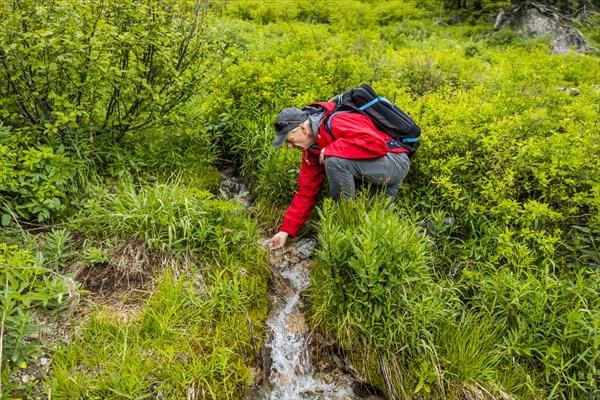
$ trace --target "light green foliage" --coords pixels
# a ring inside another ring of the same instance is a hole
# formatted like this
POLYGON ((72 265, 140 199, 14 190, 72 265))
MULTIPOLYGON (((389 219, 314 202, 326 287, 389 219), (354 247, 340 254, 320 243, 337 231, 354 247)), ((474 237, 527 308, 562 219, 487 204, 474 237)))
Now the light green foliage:
POLYGON ((243 397, 246 387, 251 381, 248 369, 249 359, 260 356, 256 352, 264 334, 264 320, 256 316, 265 314, 264 283, 260 277, 250 275, 239 266, 231 264, 223 271, 210 276, 205 282, 194 268, 184 277, 177 279, 167 273, 139 315, 127 320, 119 320, 103 313, 95 315, 84 328, 81 335, 72 343, 61 346, 54 355, 54 373, 51 379, 53 397, 60 399, 75 398, 95 398, 110 399, 155 397, 164 398, 189 398, 238 399, 243 397))
POLYGON ((392 24, 406 19, 438 14, 443 11, 442 7, 434 1, 417 3, 409 2, 367 1, 369 2, 352 0, 340 2, 301 0, 290 2, 266 2, 258 0, 241 0, 235 2, 223 1, 211 2, 211 7, 215 14, 245 21, 253 21, 260 24, 283 23, 291 21, 314 24, 329 24, 339 29, 369 28, 375 26, 392 24))
POLYGON ((53 273, 34 260, 33 255, 28 251, 21 249, 17 246, 0 243, 0 296, 0 320, 3 333, 1 350, 1 375, 2 385, 6 393, 17 393, 15 384, 9 381, 9 377, 19 368, 25 368, 39 353, 41 346, 38 339, 34 339, 30 336, 41 328, 36 320, 36 313, 41 310, 55 310, 64 309, 67 303, 66 296, 76 293, 75 284, 72 280, 53 273))
MULTIPOLYGON (((499 241, 497 261, 511 259, 510 250, 504 244, 518 242, 529 249, 535 263, 554 257, 560 242, 572 236, 571 226, 595 223, 593 217, 599 208, 593 190, 598 184, 598 159, 594 155, 598 149, 598 142, 594 138, 594 125, 597 114, 598 94, 582 82, 581 96, 572 96, 551 85, 550 77, 554 76, 555 84, 570 85, 565 81, 573 67, 538 52, 537 58, 549 57, 548 64, 525 65, 518 50, 514 58, 500 69, 507 80, 491 90, 476 87, 469 91, 460 89, 442 96, 425 96, 419 100, 426 111, 422 123, 425 133, 423 155, 413 165, 415 198, 427 198, 430 209, 446 209, 462 220, 470 220, 470 226, 462 226, 469 232, 485 230, 499 241)), ((577 79, 587 79, 584 71, 577 79)))

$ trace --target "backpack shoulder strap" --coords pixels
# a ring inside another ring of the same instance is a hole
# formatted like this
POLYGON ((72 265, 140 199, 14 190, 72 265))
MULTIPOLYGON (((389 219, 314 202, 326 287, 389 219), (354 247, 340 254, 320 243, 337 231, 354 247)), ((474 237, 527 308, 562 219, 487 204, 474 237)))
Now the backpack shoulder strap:
POLYGON ((329 113, 329 114, 325 119, 324 123, 326 132, 331 136, 332 140, 336 140, 331 130, 331 119, 336 115, 343 113, 354 112, 358 112, 364 114, 363 110, 367 107, 362 107, 358 108, 351 104, 343 102, 343 95, 339 95, 336 100, 337 104, 333 111, 329 113))
POLYGON ((334 116, 338 114, 343 113, 351 112, 351 110, 341 110, 335 111, 334 109, 327 117, 325 121, 325 129, 327 133, 331 136, 332 140, 336 140, 336 139, 331 130, 331 120, 334 116))

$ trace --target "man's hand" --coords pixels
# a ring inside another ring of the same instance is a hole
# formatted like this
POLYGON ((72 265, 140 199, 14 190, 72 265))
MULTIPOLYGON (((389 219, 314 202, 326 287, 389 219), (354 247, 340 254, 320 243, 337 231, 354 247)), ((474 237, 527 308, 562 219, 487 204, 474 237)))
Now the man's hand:
POLYGON ((324 156, 325 148, 323 148, 322 150, 321 148, 319 159, 320 164, 324 164, 325 160, 325 154, 324 156))
POLYGON ((287 232, 281 231, 272 237, 268 245, 269 249, 272 250, 278 249, 284 246, 285 243, 289 235, 287 232))

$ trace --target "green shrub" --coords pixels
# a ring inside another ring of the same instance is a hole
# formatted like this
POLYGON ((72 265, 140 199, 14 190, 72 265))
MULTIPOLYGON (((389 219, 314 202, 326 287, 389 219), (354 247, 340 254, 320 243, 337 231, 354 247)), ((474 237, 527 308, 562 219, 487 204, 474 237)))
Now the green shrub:
POLYGON ((407 44, 406 40, 422 41, 430 37, 432 32, 420 24, 412 22, 404 21, 396 24, 381 27, 379 31, 381 39, 390 43, 394 49, 399 49, 407 44))
POLYGON ((223 49, 217 38, 210 36, 204 7, 195 1, 151 1, 143 4, 126 1, 114 1, 98 6, 92 1, 59 0, 51 4, 29 0, 4 5, 0 10, 0 15, 5 22, 0 32, 1 42, 10 44, 2 50, 3 68, 1 73, 2 81, 10 83, 0 89, 1 120, 18 132, 26 132, 37 141, 59 141, 67 147, 83 142, 106 141, 112 144, 122 141, 128 133, 153 126, 165 126, 178 107, 199 91, 223 49))
POLYGON ((505 360, 514 365, 529 365, 542 370, 551 397, 559 393, 570 398, 581 398, 598 390, 599 373, 596 367, 600 361, 600 342, 598 334, 600 327, 600 303, 596 295, 600 289, 598 272, 590 270, 578 270, 573 277, 557 277, 548 271, 538 278, 539 273, 531 272, 512 273, 507 267, 493 274, 463 270, 462 277, 466 288, 468 306, 493 323, 503 334, 496 348, 505 360))
POLYGON ((485 41, 489 46, 502 47, 506 47, 510 46, 515 47, 522 47, 527 46, 532 41, 515 31, 510 29, 503 29, 493 34, 493 35, 485 41))
POLYGON ((62 146, 55 149, 49 146, 23 147, 11 143, 9 130, 0 133, 0 140, 8 144, 0 144, 0 164, 3 168, 0 174, 0 209, 3 215, 2 220, 5 226, 10 219, 36 220, 40 222, 52 220, 65 216, 71 211, 70 206, 78 201, 78 186, 76 180, 81 163, 68 156, 62 146))
POLYGON ((0 280, 2 289, 0 293, 0 318, 3 333, 2 337, 0 379, 4 391, 7 395, 17 397, 25 387, 20 387, 9 379, 18 368, 25 368, 40 355, 41 343, 31 336, 41 328, 35 316, 40 311, 53 311, 65 309, 67 302, 67 296, 77 295, 76 285, 72 279, 60 276, 45 268, 35 260, 31 253, 16 246, 0 243, 0 280))

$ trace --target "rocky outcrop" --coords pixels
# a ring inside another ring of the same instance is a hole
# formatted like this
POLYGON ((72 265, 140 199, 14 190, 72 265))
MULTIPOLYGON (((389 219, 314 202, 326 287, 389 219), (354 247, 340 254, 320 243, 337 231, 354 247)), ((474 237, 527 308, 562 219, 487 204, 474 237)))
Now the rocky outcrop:
POLYGON ((543 37, 548 36, 553 38, 553 45, 552 54, 562 54, 567 53, 572 49, 578 52, 589 52, 593 50, 588 44, 582 34, 576 29, 575 29, 567 18, 562 16, 549 7, 533 2, 525 2, 525 3, 513 9, 507 11, 501 10, 497 17, 495 25, 490 34, 505 28, 509 28, 529 37, 543 37))

